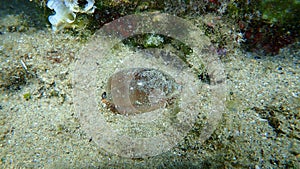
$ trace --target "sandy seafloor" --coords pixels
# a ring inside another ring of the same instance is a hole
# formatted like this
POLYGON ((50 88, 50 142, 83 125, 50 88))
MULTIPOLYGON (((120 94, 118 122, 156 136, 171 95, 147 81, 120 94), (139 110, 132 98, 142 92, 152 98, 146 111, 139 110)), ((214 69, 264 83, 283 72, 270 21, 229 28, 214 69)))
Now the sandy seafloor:
POLYGON ((212 136, 201 146, 195 137, 189 135, 180 143, 172 149, 160 155, 143 159, 129 159, 114 155, 98 147, 82 129, 74 109, 72 98, 72 70, 76 69, 75 65, 76 55, 82 47, 78 37, 62 33, 52 34, 50 27, 40 26, 26 28, 28 23, 21 22, 23 16, 15 10, 13 5, 7 10, 1 9, 0 23, 1 27, 0 44, 0 55, 1 85, 10 84, 10 76, 22 71, 20 60, 26 63, 29 72, 35 73, 36 77, 25 77, 26 83, 20 85, 19 89, 7 89, 7 86, 1 88, 0 103, 0 164, 1 168, 300 168, 300 56, 300 48, 298 43, 284 49, 277 56, 260 56, 242 51, 238 48, 222 59, 227 77, 228 94, 226 104, 227 111, 223 115, 222 120, 212 136), (32 97, 28 99, 24 98, 28 93, 32 97))

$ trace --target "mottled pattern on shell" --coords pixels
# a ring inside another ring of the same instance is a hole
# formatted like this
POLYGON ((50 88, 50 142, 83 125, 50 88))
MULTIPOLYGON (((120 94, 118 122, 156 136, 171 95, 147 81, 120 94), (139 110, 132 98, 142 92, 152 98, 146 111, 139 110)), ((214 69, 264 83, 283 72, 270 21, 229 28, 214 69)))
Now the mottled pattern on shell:
POLYGON ((172 100, 176 97, 176 93, 180 90, 180 85, 176 83, 174 79, 170 76, 156 69, 144 68, 134 68, 130 69, 126 69, 118 72, 112 75, 108 81, 108 87, 107 85, 108 95, 108 99, 115 107, 119 114, 132 114, 148 112, 165 106, 172 100))

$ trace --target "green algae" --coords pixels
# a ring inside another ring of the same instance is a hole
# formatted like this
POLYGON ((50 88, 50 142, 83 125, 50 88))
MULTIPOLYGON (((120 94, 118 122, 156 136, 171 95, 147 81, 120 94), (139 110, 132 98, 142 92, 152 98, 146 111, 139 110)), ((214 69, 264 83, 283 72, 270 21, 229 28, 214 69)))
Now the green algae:
POLYGON ((284 0, 286 1, 278 0, 266 0, 262 1, 260 6, 259 8, 262 12, 262 18, 269 21, 269 22, 273 24, 277 24, 284 25, 288 23, 289 24, 293 23, 298 24, 299 24, 299 16, 298 16, 300 12, 300 1, 298 0, 284 0))

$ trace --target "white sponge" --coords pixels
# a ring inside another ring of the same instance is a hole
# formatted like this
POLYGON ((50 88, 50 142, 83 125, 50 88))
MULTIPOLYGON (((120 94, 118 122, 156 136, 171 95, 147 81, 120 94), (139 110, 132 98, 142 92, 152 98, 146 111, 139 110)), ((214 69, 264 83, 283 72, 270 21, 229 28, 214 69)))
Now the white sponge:
POLYGON ((76 13, 93 13, 96 7, 94 5, 95 0, 85 0, 87 1, 86 5, 82 8, 78 5, 78 1, 76 0, 49 0, 47 3, 47 7, 55 11, 55 14, 48 17, 48 19, 52 26, 52 30, 55 31, 59 30, 65 27, 65 26, 74 22, 76 18, 76 13))

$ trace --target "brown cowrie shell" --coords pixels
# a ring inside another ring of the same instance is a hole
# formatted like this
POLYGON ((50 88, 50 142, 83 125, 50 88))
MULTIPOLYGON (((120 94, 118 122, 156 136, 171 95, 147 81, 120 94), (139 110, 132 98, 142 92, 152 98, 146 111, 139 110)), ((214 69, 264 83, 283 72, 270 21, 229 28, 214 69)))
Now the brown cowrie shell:
POLYGON ((174 79, 170 76, 157 69, 145 68, 130 68, 132 69, 127 69, 117 72, 110 77, 107 84, 108 101, 112 103, 119 114, 134 114, 147 112, 155 110, 166 106, 169 102, 171 100, 175 98, 175 90, 180 90, 180 85, 176 83, 174 79))

